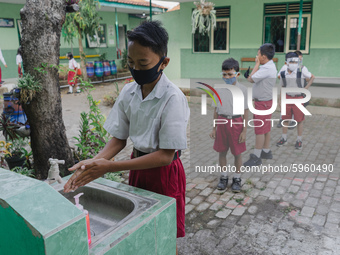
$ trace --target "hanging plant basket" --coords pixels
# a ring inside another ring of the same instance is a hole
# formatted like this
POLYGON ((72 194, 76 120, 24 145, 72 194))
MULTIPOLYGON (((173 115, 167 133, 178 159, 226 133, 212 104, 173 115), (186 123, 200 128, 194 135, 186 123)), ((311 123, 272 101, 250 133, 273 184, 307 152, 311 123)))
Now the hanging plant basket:
POLYGON ((215 30, 216 26, 216 10, 214 10, 214 3, 210 2, 205 2, 205 0, 201 0, 200 2, 194 2, 195 6, 196 4, 196 9, 193 11, 192 16, 192 33, 194 34, 198 27, 198 29, 199 33, 203 34, 208 33, 211 28, 212 25, 215 30))

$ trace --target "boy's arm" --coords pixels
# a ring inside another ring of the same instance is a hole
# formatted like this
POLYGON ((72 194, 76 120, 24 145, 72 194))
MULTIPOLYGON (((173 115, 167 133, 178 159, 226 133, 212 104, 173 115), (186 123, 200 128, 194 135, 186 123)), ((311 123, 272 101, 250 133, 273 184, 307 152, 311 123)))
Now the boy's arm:
POLYGON ((2 53, 1 48, 0 51, 0 60, 7 69, 7 65, 3 56, 2 53))
POLYGON ((256 55, 255 61, 255 65, 251 73, 247 79, 249 82, 254 83, 254 80, 252 78, 253 75, 259 70, 260 62, 257 56, 256 55))
POLYGON ((312 84, 315 78, 316 77, 312 74, 310 79, 308 79, 306 78, 307 83, 308 82, 305 88, 305 89, 309 89, 309 88, 312 84))
POLYGON ((239 143, 241 143, 245 142, 246 138, 247 126, 248 121, 249 109, 245 109, 243 118, 244 122, 244 124, 243 129, 239 137, 239 143))
MULTIPOLYGON (((213 139, 217 138, 216 137, 216 126, 215 126, 210 134, 210 137, 213 139)), ((217 109, 215 106, 214 111, 213 119, 214 117, 214 119, 218 119, 217 109)))
POLYGON ((123 140, 113 137, 105 146, 93 159, 105 159, 109 160, 119 153, 121 150, 125 148, 126 144, 126 140, 123 140))

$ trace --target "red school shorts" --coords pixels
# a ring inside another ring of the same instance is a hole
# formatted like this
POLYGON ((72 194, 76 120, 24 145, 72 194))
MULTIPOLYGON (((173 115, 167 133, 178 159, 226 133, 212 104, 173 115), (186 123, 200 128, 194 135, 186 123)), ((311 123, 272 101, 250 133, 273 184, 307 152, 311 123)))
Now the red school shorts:
MULTIPOLYGON (((129 179, 129 185, 154 192, 163 195, 171 197, 176 199, 177 232, 177 238, 185 236, 185 201, 186 181, 185 172, 180 158, 176 158, 170 165, 148 169, 140 170, 130 170, 129 179)), ((133 158, 133 155, 130 156, 133 158)))
POLYGON ((230 147, 231 153, 235 156, 236 156, 240 154, 245 151, 246 151, 246 146, 245 142, 241 143, 238 142, 239 138, 240 135, 243 129, 243 124, 235 124, 231 125, 232 121, 234 123, 243 123, 243 121, 242 117, 237 118, 233 119, 226 119, 225 117, 219 116, 218 115, 218 119, 225 119, 229 122, 225 124, 218 124, 216 128, 216 136, 213 148, 214 148, 215 151, 220 152, 227 152, 230 147))
MULTIPOLYGON (((294 118, 298 123, 303 121, 305 119, 305 115, 301 111, 295 104, 287 104, 286 107, 286 115, 282 115, 282 118, 283 120, 292 119, 292 114, 294 114, 294 118)), ((287 95, 286 94, 286 98, 289 99, 300 99, 304 97, 302 96, 294 97, 287 95)))
MULTIPOLYGON (((257 120, 253 121, 253 126, 255 126, 254 130, 256 135, 265 134, 270 132, 271 128, 271 121, 266 121, 266 119, 271 119, 272 114, 266 115, 258 115, 254 114, 252 118, 257 120)), ((256 110, 269 110, 272 106, 272 100, 268 100, 270 101, 254 101, 254 106, 256 110)))

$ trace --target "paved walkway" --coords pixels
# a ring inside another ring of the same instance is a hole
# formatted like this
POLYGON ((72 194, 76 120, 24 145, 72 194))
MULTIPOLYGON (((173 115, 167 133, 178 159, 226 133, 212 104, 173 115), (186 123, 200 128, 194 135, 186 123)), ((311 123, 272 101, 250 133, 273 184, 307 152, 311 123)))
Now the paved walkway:
MULTIPOLYGON (((333 164, 333 172, 271 173, 242 173, 242 192, 238 194, 232 194, 229 183, 227 191, 215 190, 220 173, 195 172, 195 166, 214 166, 218 161, 218 154, 212 150, 213 140, 208 137, 212 126, 212 108, 208 108, 208 115, 204 117, 200 115, 200 106, 196 104, 190 104, 191 112, 190 127, 188 131, 190 149, 184 151, 181 158, 185 167, 187 179, 186 208, 186 237, 178 239, 179 254, 183 255, 226 254, 321 254, 340 254, 340 239, 339 234, 340 212, 340 134, 338 130, 340 123, 340 118, 318 115, 314 115, 306 119, 304 137, 304 148, 300 151, 295 150, 296 129, 288 131, 288 145, 281 148, 276 147, 275 143, 281 135, 281 130, 275 127, 272 130, 272 148, 274 159, 262 162, 266 166, 270 164, 275 166, 288 165, 294 163, 311 164, 333 164)), ((63 113, 66 129, 71 145, 75 142, 72 137, 77 135, 79 123, 80 112, 88 109, 85 95, 67 95, 66 90, 62 92, 63 113)), ((253 129, 249 127, 246 140, 247 150, 243 155, 243 161, 247 160, 254 145, 254 134, 253 129)), ((103 99, 104 94, 112 93, 114 87, 107 85, 97 87, 93 94, 95 99, 103 99)), ((117 156, 117 160, 128 159, 132 149, 131 141, 126 148, 117 156)), ((104 114, 108 114, 111 108, 100 105, 104 114)), ((233 157, 229 154, 227 159, 233 166, 233 157)), ((278 118, 278 112, 273 117, 278 118)))

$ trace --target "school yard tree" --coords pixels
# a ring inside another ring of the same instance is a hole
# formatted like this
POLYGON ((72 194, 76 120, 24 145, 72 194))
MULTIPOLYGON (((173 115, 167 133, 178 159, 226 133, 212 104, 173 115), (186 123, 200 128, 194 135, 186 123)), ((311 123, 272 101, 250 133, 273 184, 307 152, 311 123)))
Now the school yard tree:
POLYGON ((23 108, 28 118, 29 123, 31 127, 31 145, 33 153, 34 163, 37 179, 46 179, 49 169, 48 158, 54 158, 65 160, 65 165, 60 165, 61 172, 67 173, 67 168, 73 164, 73 160, 72 153, 67 140, 65 127, 62 117, 62 113, 60 89, 58 74, 58 69, 54 67, 49 67, 52 65, 57 66, 59 63, 60 41, 62 26, 65 20, 65 0, 27 0, 25 6, 21 9, 22 29, 22 35, 21 44, 23 51, 23 60, 25 73, 29 73, 39 79, 43 89, 29 104, 24 104, 23 108), (41 68, 43 64, 47 67, 38 72, 35 68, 41 68))

